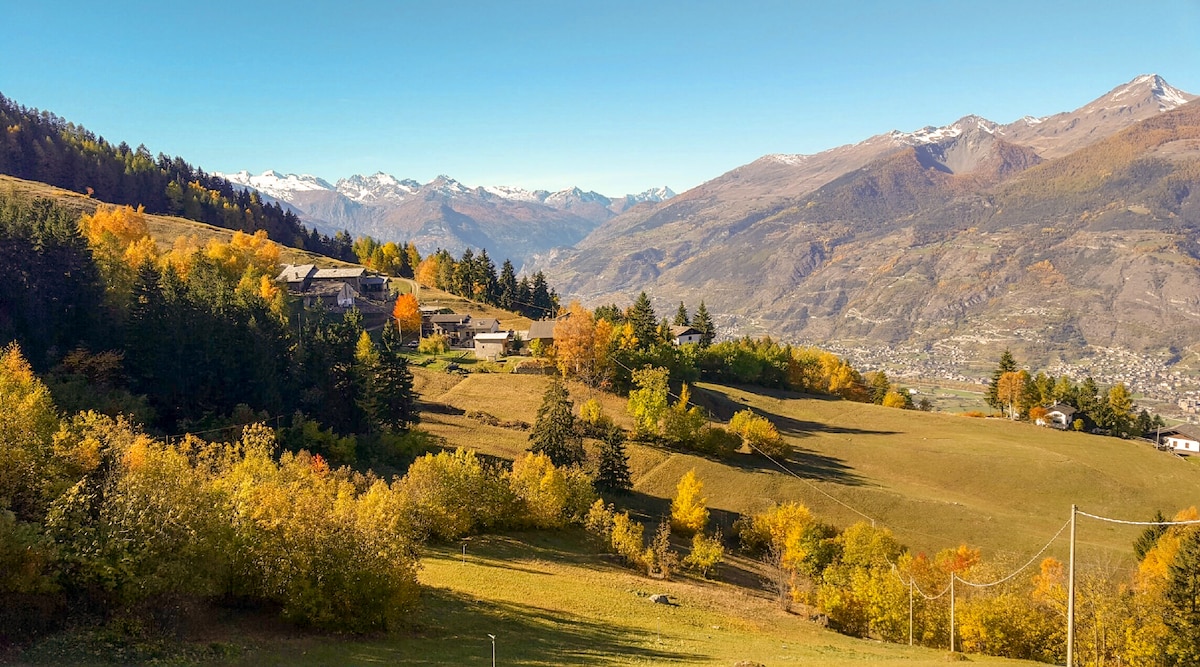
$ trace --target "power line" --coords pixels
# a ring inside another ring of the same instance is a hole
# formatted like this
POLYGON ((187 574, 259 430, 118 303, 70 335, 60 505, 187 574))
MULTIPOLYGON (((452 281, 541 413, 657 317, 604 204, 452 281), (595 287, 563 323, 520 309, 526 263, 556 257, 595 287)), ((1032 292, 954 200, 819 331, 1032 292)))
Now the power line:
POLYGON ((1072 524, 1069 519, 1046 544, 1027 562, 1019 568, 1008 575, 996 581, 985 583, 980 583, 972 582, 957 576, 958 581, 972 587, 979 588, 986 588, 996 586, 1008 581, 1037 561, 1062 534, 1065 529, 1072 524))
POLYGON ((1134 521, 1117 519, 1095 515, 1080 510, 1076 510, 1077 514, 1101 521, 1116 524, 1128 525, 1149 526, 1191 525, 1196 525, 1200 524, 1200 520, 1168 521, 1134 521))

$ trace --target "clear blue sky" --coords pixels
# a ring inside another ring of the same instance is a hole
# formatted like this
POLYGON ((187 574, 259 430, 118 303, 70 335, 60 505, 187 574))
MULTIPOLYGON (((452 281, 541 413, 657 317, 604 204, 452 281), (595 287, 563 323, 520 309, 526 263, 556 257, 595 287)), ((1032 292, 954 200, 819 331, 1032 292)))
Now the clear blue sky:
POLYGON ((615 196, 665 184, 680 192, 767 153, 811 153, 887 131, 947 123, 972 112, 1000 122, 1076 108, 1140 74, 1155 72, 1182 90, 1200 94, 1200 0, 1001 2, 649 2, 362 1, 318 2, 47 2, 7 3, 0 26, 0 92, 22 104, 49 110, 117 142, 144 143, 151 151, 179 155, 210 171, 276 170, 336 178, 379 170, 424 182, 444 172, 472 186, 498 184, 554 189, 575 185, 615 196))

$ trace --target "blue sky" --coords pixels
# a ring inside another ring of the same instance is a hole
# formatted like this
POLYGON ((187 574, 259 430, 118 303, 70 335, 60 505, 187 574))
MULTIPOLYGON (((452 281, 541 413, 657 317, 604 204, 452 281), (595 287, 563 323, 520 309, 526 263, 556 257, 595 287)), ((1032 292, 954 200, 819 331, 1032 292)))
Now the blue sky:
POLYGON ((680 192, 767 153, 812 153, 890 130, 944 124, 972 112, 1000 122, 1076 108, 1140 74, 1156 72, 1184 91, 1200 93, 1200 0, 1134 2, 703 2, 498 2, 272 2, 11 2, 0 25, 0 92, 22 104, 52 111, 108 138, 185 158, 211 171, 266 170, 315 174, 327 179, 380 171, 425 182, 444 172, 471 186, 500 184, 555 189, 576 185, 614 196, 666 184, 680 192))

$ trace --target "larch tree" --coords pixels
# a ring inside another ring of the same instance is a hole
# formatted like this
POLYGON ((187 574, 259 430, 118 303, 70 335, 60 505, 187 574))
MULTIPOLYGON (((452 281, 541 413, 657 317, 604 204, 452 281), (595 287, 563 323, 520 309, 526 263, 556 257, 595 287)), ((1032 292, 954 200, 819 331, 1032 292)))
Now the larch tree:
POLYGON ((634 419, 636 432, 641 435, 650 435, 658 433, 660 420, 668 405, 668 371, 663 368, 646 368, 632 372, 633 384, 638 387, 630 392, 627 404, 627 410, 634 419))
POLYGON ((596 343, 595 339, 596 327, 592 314, 577 301, 572 301, 564 314, 556 321, 553 329, 554 335, 554 358, 561 374, 565 377, 576 377, 590 385, 596 385, 596 343))
POLYGON ((1007 411, 1010 419, 1016 420, 1019 414, 1019 408, 1024 400, 1027 374, 1023 371, 1010 371, 1001 375, 996 385, 996 395, 999 406, 1007 411))
POLYGON ((703 495, 703 482, 699 479, 694 468, 686 473, 677 484, 676 494, 671 504, 671 526, 683 534, 695 534, 703 531, 708 524, 709 514, 707 507, 707 500, 703 495))

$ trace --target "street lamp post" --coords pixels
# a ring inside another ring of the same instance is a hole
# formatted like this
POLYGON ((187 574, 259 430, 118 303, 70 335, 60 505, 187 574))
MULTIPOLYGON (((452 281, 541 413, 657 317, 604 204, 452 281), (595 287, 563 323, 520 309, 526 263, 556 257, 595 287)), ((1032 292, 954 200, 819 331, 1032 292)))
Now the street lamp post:
POLYGON ((489 633, 488 636, 490 638, 492 646, 492 667, 495 667, 496 663, 496 653, 495 644, 496 636, 489 633))

